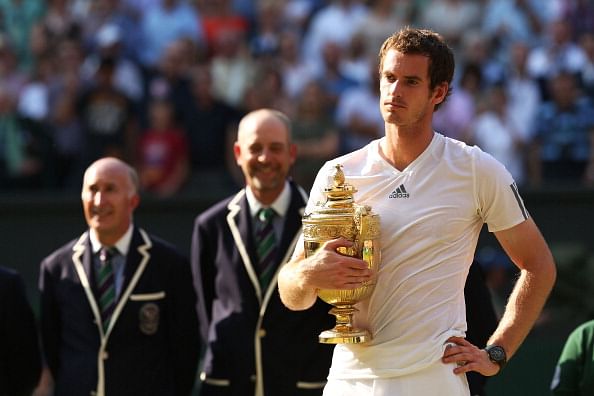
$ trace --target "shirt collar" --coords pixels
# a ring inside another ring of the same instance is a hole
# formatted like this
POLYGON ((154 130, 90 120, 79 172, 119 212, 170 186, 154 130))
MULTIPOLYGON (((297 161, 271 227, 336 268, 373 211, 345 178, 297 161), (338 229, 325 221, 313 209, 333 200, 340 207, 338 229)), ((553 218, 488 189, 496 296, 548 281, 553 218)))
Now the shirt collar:
MULTIPOLYGON (((283 189, 281 193, 277 198, 269 207, 273 208, 277 215, 284 217, 288 209, 290 202, 290 189, 288 181, 285 182, 283 189)), ((246 186, 246 197, 248 201, 251 216, 255 217, 259 210, 265 207, 258 201, 250 187, 251 186, 246 186)))
MULTIPOLYGON (((128 252, 130 245, 132 237, 133 226, 130 224, 129 228, 123 236, 118 240, 114 246, 118 251, 121 255, 126 256, 128 252)), ((91 228, 89 235, 93 253, 97 253, 102 247, 102 245, 99 241, 95 231, 91 228)))

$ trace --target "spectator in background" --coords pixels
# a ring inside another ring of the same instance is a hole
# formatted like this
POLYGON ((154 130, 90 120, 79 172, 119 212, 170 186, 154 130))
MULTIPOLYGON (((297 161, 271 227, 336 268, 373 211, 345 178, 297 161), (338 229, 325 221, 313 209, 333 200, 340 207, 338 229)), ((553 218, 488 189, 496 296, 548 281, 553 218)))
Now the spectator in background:
POLYGON ((189 187, 195 191, 200 191, 205 188, 220 192, 223 196, 236 188, 232 169, 236 168, 232 155, 232 149, 233 140, 241 114, 240 111, 214 96, 214 92, 211 72, 208 64, 200 64, 193 68, 190 75, 191 99, 185 103, 183 114, 183 125, 188 136, 191 168, 191 179, 189 187))
POLYGON ((148 233, 133 223, 133 215, 140 202, 138 177, 134 169, 120 160, 113 158, 101 158, 89 166, 84 174, 81 198, 85 216, 89 229, 45 258, 40 265, 39 285, 41 294, 41 330, 44 354, 55 383, 55 394, 63 396, 95 395, 166 395, 189 396, 195 380, 200 348, 198 323, 194 307, 196 296, 192 286, 189 262, 172 245, 148 233))
POLYGON ((582 324, 573 330, 567 339, 557 363, 550 387, 552 396, 585 396, 594 394, 594 322, 593 319, 582 324))
POLYGON ((369 69, 370 65, 376 66, 376 58, 369 56, 366 50, 364 39, 362 34, 356 32, 342 51, 343 55, 341 61, 340 68, 343 74, 348 78, 354 81, 359 85, 362 85, 368 82, 370 78, 369 73, 369 69))
POLYGON ((22 116, 41 124, 47 121, 50 106, 49 99, 50 86, 51 86, 55 77, 55 66, 53 54, 45 53, 36 58, 34 68, 30 74, 30 79, 23 87, 18 98, 18 111, 22 116))
POLYGON ((54 55, 54 53, 57 47, 55 42, 50 39, 48 30, 41 22, 36 24, 32 28, 30 36, 29 46, 32 58, 34 63, 41 57, 46 56, 50 54, 54 55))
MULTIPOLYGON (((100 36, 105 28, 111 29, 116 28, 119 34, 117 42, 118 46, 117 50, 118 56, 133 62, 136 64, 142 63, 140 56, 142 50, 143 36, 143 31, 141 28, 141 20, 124 1, 116 0, 99 0, 93 2, 94 6, 91 7, 91 11, 85 15, 82 41, 84 46, 91 52, 97 52, 98 39, 103 40, 100 36)), ((150 8, 152 4, 146 4, 143 15, 145 10, 150 8)))
POLYGON ((422 8, 418 23, 423 26, 427 26, 436 31, 440 32, 448 42, 456 54, 460 50, 465 33, 474 29, 478 28, 482 11, 482 2, 478 2, 471 0, 431 0, 427 6, 422 8))
POLYGON ((190 171, 188 150, 189 146, 185 130, 180 128, 176 120, 173 106, 167 99, 154 99, 149 106, 149 128, 142 133, 139 141, 138 166, 141 187, 146 191, 160 197, 169 197, 179 192, 187 181, 190 171))
POLYGON ((299 34, 290 30, 286 30, 281 33, 279 53, 278 57, 279 69, 282 75, 283 81, 283 86, 290 97, 295 98, 299 96, 303 88, 308 82, 314 78, 314 71, 311 66, 304 62, 299 52, 301 42, 299 34))
POLYGON ((140 60, 143 67, 149 70, 155 67, 162 57, 165 50, 172 42, 182 38, 188 38, 200 45, 204 45, 204 35, 201 18, 195 7, 184 0, 162 0, 151 4, 143 12, 140 22, 140 26, 142 34, 142 45, 140 45, 140 60))
POLYGON ((517 124, 521 129, 521 134, 531 140, 534 134, 536 114, 541 103, 541 93, 538 84, 533 78, 529 76, 526 66, 527 57, 530 49, 526 43, 519 41, 512 44, 510 48, 509 59, 502 83, 504 84, 509 104, 508 111, 513 119, 517 120, 517 124))
POLYGON ((38 22, 31 33, 33 35, 39 34, 36 30, 40 29, 44 38, 48 40, 50 47, 58 46, 60 41, 80 34, 82 18, 74 12, 74 2, 66 0, 48 0, 46 11, 43 16, 38 22))
POLYGON ((214 52, 211 61, 211 73, 213 81, 213 87, 215 96, 233 107, 240 108, 246 93, 256 74, 257 70, 254 60, 250 56, 245 37, 236 31, 231 31, 223 30, 217 36, 215 40, 214 52))
POLYGON ((41 358, 36 320, 32 309, 27 298, 25 285, 20 274, 13 270, 0 266, 0 392, 1 396, 29 396, 36 386, 41 373, 41 358))
POLYGON ((143 76, 139 66, 123 54, 123 33, 120 27, 115 24, 106 24, 99 29, 95 37, 95 50, 88 55, 81 67, 81 73, 83 80, 88 81, 92 80, 100 65, 101 59, 110 58, 114 59, 114 86, 137 104, 142 100, 144 94, 143 89, 143 76))
POLYGON ((48 127, 49 109, 49 92, 55 75, 54 59, 51 54, 47 53, 36 58, 30 80, 23 86, 16 105, 16 111, 27 140, 27 152, 31 158, 35 158, 39 163, 38 179, 34 187, 41 188, 55 186, 54 165, 54 142, 48 127))
POLYGON ((74 74, 79 75, 85 57, 85 53, 79 40, 75 37, 70 37, 59 41, 55 48, 50 47, 50 51, 55 50, 56 59, 56 63, 59 67, 55 69, 58 74, 58 79, 63 75, 67 75, 74 74))
POLYGON ((551 79, 550 84, 551 99, 542 104, 537 115, 535 132, 530 155, 530 180, 534 185, 547 184, 562 184, 591 185, 594 181, 594 151, 591 147, 593 142, 594 126, 594 109, 591 101, 580 93, 575 76, 567 72, 562 72, 551 79))
POLYGON ((32 61, 30 52, 29 41, 32 28, 42 17, 45 11, 46 6, 44 1, 40 0, 31 0, 27 1, 17 0, 0 0, 0 25, 12 44, 15 58, 15 63, 25 70, 29 70, 32 61))
POLYGON ((326 5, 326 0, 286 0, 284 4, 282 16, 286 29, 295 32, 301 36, 308 28, 312 17, 319 9, 326 5))
POLYGON ((0 33, 0 84, 2 84, 4 90, 8 92, 12 97, 14 99, 18 98, 22 89, 29 77, 28 73, 23 69, 19 67, 18 60, 10 38, 4 33, 0 33))
POLYGON ((334 115, 339 100, 344 93, 351 88, 358 86, 358 82, 345 74, 342 68, 342 64, 344 57, 344 48, 337 42, 328 41, 324 44, 323 51, 323 62, 320 69, 316 73, 316 79, 329 99, 329 111, 334 115))
POLYGON ((476 145, 502 163, 511 174, 518 185, 523 185, 526 181, 526 147, 530 137, 526 133, 523 125, 513 117, 514 113, 511 112, 506 90, 503 86, 495 85, 487 90, 480 109, 476 117, 469 126, 468 130, 467 143, 471 145, 476 145))
POLYGON ((583 50, 572 38, 572 28, 568 20, 558 19, 547 23, 546 30, 547 35, 543 43, 530 51, 527 61, 527 69, 531 77, 538 81, 541 89, 541 95, 544 100, 548 100, 551 94, 549 90, 549 80, 561 72, 566 72, 577 74, 584 67, 587 57, 583 50))
POLYGON ((492 41, 494 45, 493 51, 495 52, 498 59, 505 58, 513 43, 520 41, 527 43, 531 46, 538 45, 545 22, 539 13, 537 8, 542 7, 542 2, 536 3, 530 0, 488 0, 485 4, 483 14, 481 20, 481 29, 492 41))
POLYGON ((79 188, 81 177, 86 165, 84 162, 87 156, 86 150, 86 139, 81 118, 78 113, 78 102, 81 94, 84 90, 80 75, 80 70, 83 60, 83 52, 79 42, 75 39, 70 38, 59 41, 55 51, 55 72, 49 93, 49 108, 48 125, 53 144, 53 156, 54 160, 53 169, 56 179, 56 185, 60 188, 79 188))
POLYGON ((495 84, 500 84, 504 76, 504 61, 496 57, 494 53, 493 42, 489 37, 478 30, 470 31, 464 37, 461 43, 460 52, 460 56, 463 60, 462 67, 469 65, 474 65, 480 68, 482 87, 488 87, 495 84))
POLYGON ((572 28, 573 38, 574 41, 579 41, 582 35, 594 32, 594 3, 589 0, 574 0, 572 1, 565 1, 563 5, 563 10, 561 14, 561 18, 567 20, 572 28))
POLYGON ((483 80, 481 68, 478 65, 471 63, 464 65, 459 81, 458 80, 448 101, 444 103, 439 112, 436 112, 433 118, 433 125, 435 130, 449 137, 462 141, 466 141, 470 132, 469 128, 477 113, 476 104, 482 93, 483 80))
POLYGON ((252 0, 232 0, 233 8, 234 10, 248 20, 248 21, 252 25, 257 17, 257 3, 261 1, 255 2, 252 0))
POLYGON ((139 26, 139 21, 132 16, 120 0, 94 0, 88 4, 87 10, 78 17, 80 33, 78 35, 82 45, 88 53, 97 51, 97 39, 101 31, 107 26, 116 27, 120 32, 121 36, 118 50, 121 56, 138 62, 138 58, 139 46, 142 42, 142 32, 139 26))
POLYGON ((368 57, 375 60, 376 56, 377 48, 380 48, 386 37, 409 23, 407 11, 410 2, 401 0, 374 0, 369 2, 369 12, 363 19, 358 27, 357 34, 361 35, 363 39, 363 46, 368 57))
POLYGON ((67 188, 71 189, 78 188, 84 167, 85 153, 85 138, 81 120, 78 115, 77 110, 78 95, 82 88, 79 74, 70 70, 65 70, 58 77, 50 93, 50 113, 48 119, 48 127, 53 143, 53 170, 57 187, 61 189, 67 188))
POLYGON ((336 107, 335 118, 336 125, 339 130, 339 153, 345 153, 362 147, 371 141, 382 136, 384 129, 384 123, 378 105, 380 99, 378 94, 379 88, 379 72, 375 63, 371 63, 368 70, 369 76, 368 82, 362 85, 351 88, 345 91, 341 96, 336 107))
POLYGON ((360 25, 366 17, 369 11, 367 6, 360 0, 329 0, 327 4, 312 16, 311 23, 304 33, 303 50, 304 61, 309 64, 318 69, 323 68, 324 58, 324 52, 328 43, 333 43, 341 47, 346 47, 354 33, 358 30, 360 25))
POLYGON ((104 56, 101 60, 93 81, 88 87, 84 87, 77 104, 77 112, 81 120, 86 147, 86 162, 88 163, 104 156, 113 156, 127 160, 133 160, 137 145, 137 120, 133 103, 129 97, 114 85, 114 76, 116 64, 114 58, 104 56))
POLYGON ((164 51, 155 68, 146 74, 147 82, 147 89, 141 109, 142 124, 146 127, 148 106, 151 100, 157 98, 166 98, 173 104, 176 116, 182 117, 187 103, 191 101, 192 97, 190 85, 190 73, 192 66, 191 62, 188 58, 188 52, 191 53, 191 49, 185 40, 180 39, 169 43, 164 51))
POLYGON ((248 20, 242 15, 236 12, 233 7, 232 0, 197 0, 196 2, 200 15, 204 32, 208 56, 212 55, 217 44, 216 43, 220 34, 224 32, 232 32, 243 39, 247 38, 250 27, 248 20))
POLYGON ((297 147, 298 159, 293 165, 292 174, 296 183, 300 185, 308 191, 312 185, 317 171, 323 163, 337 155, 339 147, 339 134, 332 115, 329 110, 328 99, 319 84, 312 80, 304 88, 298 99, 297 108, 292 127, 293 141, 297 147))
POLYGON ((44 148, 42 141, 38 139, 41 133, 37 130, 30 129, 23 118, 17 113, 14 96, 0 83, 0 183, 4 188, 21 189, 38 188, 42 186, 41 180, 44 168, 45 163, 39 154, 44 148))
POLYGON ((291 253, 297 241, 296 235, 300 230, 306 194, 298 185, 286 179, 296 156, 296 148, 291 142, 289 120, 282 113, 268 109, 259 109, 242 118, 233 151, 245 177, 245 187, 236 194, 224 199, 205 211, 196 218, 192 239, 192 267, 198 298, 198 310, 202 337, 207 346, 201 376, 200 396, 226 395, 241 396, 321 395, 330 364, 332 346, 318 343, 317 336, 326 326, 331 327, 332 319, 328 313, 329 305, 319 300, 311 309, 301 312, 291 312, 281 303, 276 284, 276 274, 291 253), (263 209, 273 210, 270 228, 263 228, 266 216, 260 215, 263 209), (267 235, 273 247, 269 250, 258 242, 258 236, 267 235))
POLYGON ((288 116, 293 117, 295 110, 294 100, 287 95, 284 88, 282 75, 275 63, 263 61, 258 67, 253 80, 246 91, 241 108, 245 113, 262 108, 270 108, 281 111, 288 116))
POLYGON ((278 54, 283 27, 282 10, 283 2, 279 2, 275 0, 260 0, 257 7, 258 13, 249 42, 250 52, 254 58, 270 60, 275 59, 278 54))

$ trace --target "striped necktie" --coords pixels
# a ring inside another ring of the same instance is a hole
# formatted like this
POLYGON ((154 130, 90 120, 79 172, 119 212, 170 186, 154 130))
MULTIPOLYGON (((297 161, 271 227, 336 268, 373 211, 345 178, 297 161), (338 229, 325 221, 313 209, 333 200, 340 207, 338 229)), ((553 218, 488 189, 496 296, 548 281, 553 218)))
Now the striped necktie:
POLYGON ((274 264, 277 254, 277 247, 276 238, 273 225, 273 221, 275 214, 274 210, 271 208, 261 208, 257 215, 256 237, 257 247, 257 251, 259 262, 259 278, 262 289, 265 290, 270 282, 274 273, 276 267, 274 264))
POLYGON ((99 303, 103 328, 106 332, 112 314, 116 304, 115 280, 112 263, 113 256, 119 253, 116 248, 107 248, 103 247, 99 252, 100 266, 97 276, 97 287, 99 303))

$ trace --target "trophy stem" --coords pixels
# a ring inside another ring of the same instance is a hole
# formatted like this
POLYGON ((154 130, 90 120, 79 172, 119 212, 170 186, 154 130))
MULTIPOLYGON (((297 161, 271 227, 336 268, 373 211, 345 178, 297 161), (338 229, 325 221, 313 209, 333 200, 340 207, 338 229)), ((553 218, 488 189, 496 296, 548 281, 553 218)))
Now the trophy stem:
POLYGON ((358 311, 352 304, 344 304, 332 308, 329 313, 336 316, 336 325, 333 329, 324 331, 319 336, 319 342, 329 344, 348 343, 353 344, 367 342, 370 338, 370 333, 366 330, 355 329, 352 324, 352 318, 354 313, 358 311))

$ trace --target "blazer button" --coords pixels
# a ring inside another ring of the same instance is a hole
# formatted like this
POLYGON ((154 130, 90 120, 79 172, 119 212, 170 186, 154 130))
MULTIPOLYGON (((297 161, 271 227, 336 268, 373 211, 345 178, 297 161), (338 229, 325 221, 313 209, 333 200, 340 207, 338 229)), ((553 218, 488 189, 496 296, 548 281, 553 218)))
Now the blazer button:
POLYGON ((266 336, 266 330, 262 328, 260 330, 259 328, 258 335, 261 339, 262 338, 266 336))
POLYGON ((103 351, 101 357, 103 360, 107 360, 109 356, 108 352, 107 351, 103 351))

